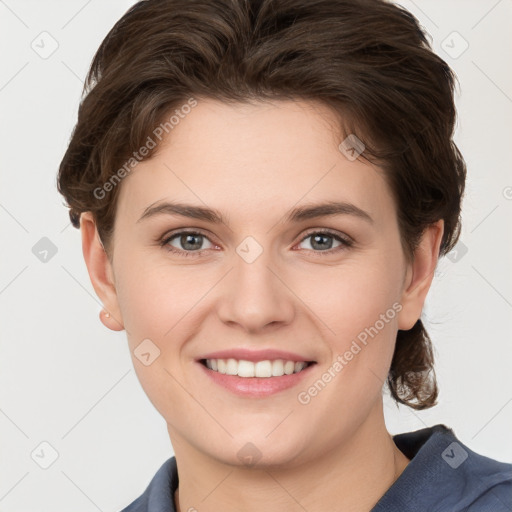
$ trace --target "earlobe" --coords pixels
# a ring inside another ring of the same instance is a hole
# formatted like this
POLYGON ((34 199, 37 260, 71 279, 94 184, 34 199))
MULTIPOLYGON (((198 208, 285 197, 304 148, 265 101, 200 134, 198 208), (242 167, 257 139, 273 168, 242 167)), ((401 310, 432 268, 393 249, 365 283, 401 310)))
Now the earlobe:
POLYGON ((84 258, 93 287, 96 293, 104 306, 104 310, 100 314, 100 319, 105 326, 112 330, 118 331, 124 329, 122 318, 117 298, 117 294, 113 277, 112 265, 104 248, 97 231, 96 224, 91 212, 85 212, 81 214, 80 223, 82 239, 82 250, 84 258))
POLYGON ((439 251, 444 229, 444 222, 442 219, 427 227, 415 252, 413 261, 408 266, 401 303, 402 309, 398 317, 398 328, 401 330, 409 330, 414 326, 420 317, 426 297, 432 282, 439 255, 439 251))
POLYGON ((110 312, 103 308, 100 312, 99 317, 101 322, 108 328, 114 331, 120 331, 124 329, 124 326, 118 322, 110 312))

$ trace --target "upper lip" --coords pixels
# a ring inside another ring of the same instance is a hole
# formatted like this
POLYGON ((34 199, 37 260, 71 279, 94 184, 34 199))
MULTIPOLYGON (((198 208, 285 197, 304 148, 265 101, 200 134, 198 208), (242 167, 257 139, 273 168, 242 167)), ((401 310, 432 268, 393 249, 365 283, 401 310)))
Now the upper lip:
POLYGON ((198 358, 198 360, 211 359, 230 359, 243 360, 255 362, 267 360, 272 360, 281 359, 286 361, 303 362, 313 362, 313 360, 294 353, 280 350, 270 349, 261 350, 239 349, 229 349, 210 353, 198 358))

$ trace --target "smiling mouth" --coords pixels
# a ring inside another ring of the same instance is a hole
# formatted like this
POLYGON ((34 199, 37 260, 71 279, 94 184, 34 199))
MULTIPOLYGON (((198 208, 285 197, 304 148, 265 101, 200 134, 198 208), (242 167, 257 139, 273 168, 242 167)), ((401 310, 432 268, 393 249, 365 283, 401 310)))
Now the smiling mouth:
POLYGON ((255 362, 244 360, 239 360, 231 359, 202 359, 198 362, 210 370, 222 374, 236 376, 244 378, 265 378, 278 377, 295 374, 301 372, 310 366, 317 363, 313 361, 306 362, 304 361, 297 362, 283 359, 266 360, 255 362))

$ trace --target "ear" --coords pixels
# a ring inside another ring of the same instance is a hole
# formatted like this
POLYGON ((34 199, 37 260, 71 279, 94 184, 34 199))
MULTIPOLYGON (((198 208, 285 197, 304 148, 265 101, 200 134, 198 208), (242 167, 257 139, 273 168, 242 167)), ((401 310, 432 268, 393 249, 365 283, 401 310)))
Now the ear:
POLYGON ((426 297, 432 282, 439 255, 439 250, 442 239, 444 228, 444 221, 441 219, 427 228, 424 233, 419 244, 414 253, 413 260, 408 266, 404 283, 404 289, 401 300, 402 309, 399 314, 398 319, 398 328, 401 330, 408 330, 412 328, 420 317, 426 297))
POLYGON ((82 249, 84 258, 93 287, 104 306, 105 311, 100 312, 100 319, 105 326, 115 331, 119 331, 124 329, 116 291, 112 266, 98 234, 96 224, 91 212, 85 212, 81 214, 80 224, 82 239, 82 249))

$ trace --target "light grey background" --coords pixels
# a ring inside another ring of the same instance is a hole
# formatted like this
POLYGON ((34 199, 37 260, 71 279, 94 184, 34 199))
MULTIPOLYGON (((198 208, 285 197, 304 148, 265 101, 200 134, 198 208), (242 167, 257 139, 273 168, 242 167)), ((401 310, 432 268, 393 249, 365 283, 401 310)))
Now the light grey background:
MULTIPOLYGON (((0 160, 1 169, 0 216, 2 239, 0 274, 1 349, 0 366, 0 511, 118 511, 138 496, 163 462, 173 454, 164 422, 146 397, 135 376, 124 334, 108 331, 98 320, 100 305, 91 286, 82 256, 79 232, 70 226, 67 212, 55 186, 55 176, 75 122, 83 82, 93 54, 110 28, 133 2, 88 0, 59 1, 0 0, 0 103, 1 107, 0 160), (52 462, 52 448, 41 443, 48 442, 59 455, 47 470, 40 466, 52 462), (53 256, 47 241, 39 242, 46 236, 58 251, 53 256)), ((459 78, 457 143, 468 163, 467 191, 464 203, 462 246, 441 261, 423 315, 436 349, 440 404, 422 413, 396 406, 386 397, 386 418, 391 434, 443 423, 453 428, 460 440, 479 453, 512 463, 512 378, 510 368, 512 349, 512 170, 512 77, 511 0, 405 1, 401 3, 417 17, 432 36, 435 50, 452 66, 459 78)))

